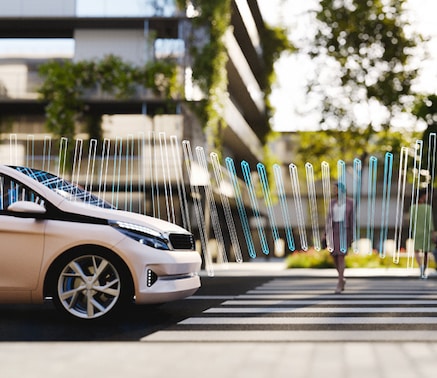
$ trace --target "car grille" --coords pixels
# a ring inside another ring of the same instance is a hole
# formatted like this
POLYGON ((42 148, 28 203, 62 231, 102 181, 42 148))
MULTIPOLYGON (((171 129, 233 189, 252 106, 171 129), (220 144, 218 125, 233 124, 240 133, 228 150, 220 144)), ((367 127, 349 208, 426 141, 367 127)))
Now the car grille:
POLYGON ((170 241, 174 250, 194 250, 195 248, 194 238, 192 234, 170 234, 169 237, 170 241))

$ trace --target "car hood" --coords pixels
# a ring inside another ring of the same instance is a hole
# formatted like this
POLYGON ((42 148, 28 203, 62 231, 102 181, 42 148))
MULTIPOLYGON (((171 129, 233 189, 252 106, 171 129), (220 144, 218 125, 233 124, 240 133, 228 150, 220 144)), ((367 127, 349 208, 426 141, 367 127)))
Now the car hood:
POLYGON ((136 213, 121 210, 100 208, 96 206, 77 202, 63 201, 59 206, 60 209, 65 212, 77 215, 82 215, 86 214, 87 217, 104 220, 125 222, 143 226, 153 229, 161 233, 182 233, 189 234, 190 232, 180 226, 170 222, 153 217, 136 213))

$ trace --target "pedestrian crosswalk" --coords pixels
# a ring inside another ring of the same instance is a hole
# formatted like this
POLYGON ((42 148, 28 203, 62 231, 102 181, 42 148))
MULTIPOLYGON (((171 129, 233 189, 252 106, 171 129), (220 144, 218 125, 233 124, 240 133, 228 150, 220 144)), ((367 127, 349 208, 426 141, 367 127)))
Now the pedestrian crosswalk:
MULTIPOLYGON (((232 297, 224 297, 220 305, 207 309, 200 314, 181 321, 174 326, 145 337, 142 341, 261 341, 437 341, 437 300, 436 281, 408 278, 385 279, 377 278, 354 278, 348 280, 346 291, 339 295, 332 292, 336 281, 329 278, 298 279, 294 278, 275 278, 243 294, 232 297)), ((201 296, 194 296, 187 300, 202 300, 201 296)))

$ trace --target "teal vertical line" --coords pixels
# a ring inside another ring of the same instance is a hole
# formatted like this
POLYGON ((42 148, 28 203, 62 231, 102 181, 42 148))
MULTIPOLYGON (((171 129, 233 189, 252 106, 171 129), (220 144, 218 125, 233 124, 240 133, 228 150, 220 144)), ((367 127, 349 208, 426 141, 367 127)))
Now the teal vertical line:
POLYGON ((384 168, 383 194, 382 202, 381 217, 381 221, 380 240, 379 253, 381 257, 385 257, 384 243, 387 239, 388 231, 388 221, 390 202, 393 161, 393 154, 389 152, 385 153, 384 168))
POLYGON ((257 166, 258 173, 261 181, 263 194, 268 214, 268 216, 274 240, 279 240, 280 238, 273 210, 273 207, 269 185, 265 167, 262 163, 258 163, 257 166))
POLYGON ((346 218, 346 198, 347 194, 346 181, 346 166, 344 160, 340 160, 337 162, 338 176, 338 184, 339 188, 343 187, 345 190, 338 190, 338 204, 342 206, 344 213, 342 219, 340 223, 339 237, 340 241, 340 252, 345 253, 347 252, 347 241, 346 218))
POLYGON ((248 191, 251 204, 252 208, 253 215, 255 219, 257 229, 260 240, 262 250, 265 255, 269 254, 269 249, 266 238, 263 226, 261 220, 261 216, 256 198, 254 186, 252 182, 251 177, 250 166, 246 161, 242 161, 241 164, 244 179, 248 191))
POLYGON ((280 202, 282 215, 285 226, 286 238, 288 247, 290 251, 295 251, 295 243, 291 225, 289 211, 282 177, 281 168, 278 164, 274 164, 273 168, 274 172, 278 197, 280 202))
POLYGON ((235 197, 238 211, 240 218, 249 254, 250 258, 256 258, 256 254, 250 228, 249 223, 242 196, 236 173, 235 165, 231 158, 227 157, 225 160, 225 162, 234 190, 235 197))
POLYGON ((354 248, 354 252, 359 252, 358 247, 358 241, 361 237, 360 235, 361 223, 361 197, 362 175, 362 164, 359 158, 354 159, 353 180, 353 204, 354 208, 353 229, 353 240, 355 241, 354 248))
MULTIPOLYGON (((376 201, 377 167, 377 157, 371 156, 369 160, 368 185, 368 216, 367 233, 367 237, 370 241, 370 244, 373 249, 374 237, 375 210, 376 201)), ((369 255, 371 252, 369 250, 369 255)))

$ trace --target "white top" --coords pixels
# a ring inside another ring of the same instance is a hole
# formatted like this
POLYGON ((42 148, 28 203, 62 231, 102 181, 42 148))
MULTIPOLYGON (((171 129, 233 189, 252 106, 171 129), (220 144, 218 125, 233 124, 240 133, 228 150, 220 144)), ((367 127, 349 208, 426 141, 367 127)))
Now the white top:
POLYGON ((341 204, 335 203, 334 202, 333 209, 333 222, 341 222, 345 220, 346 207, 346 203, 341 204))

